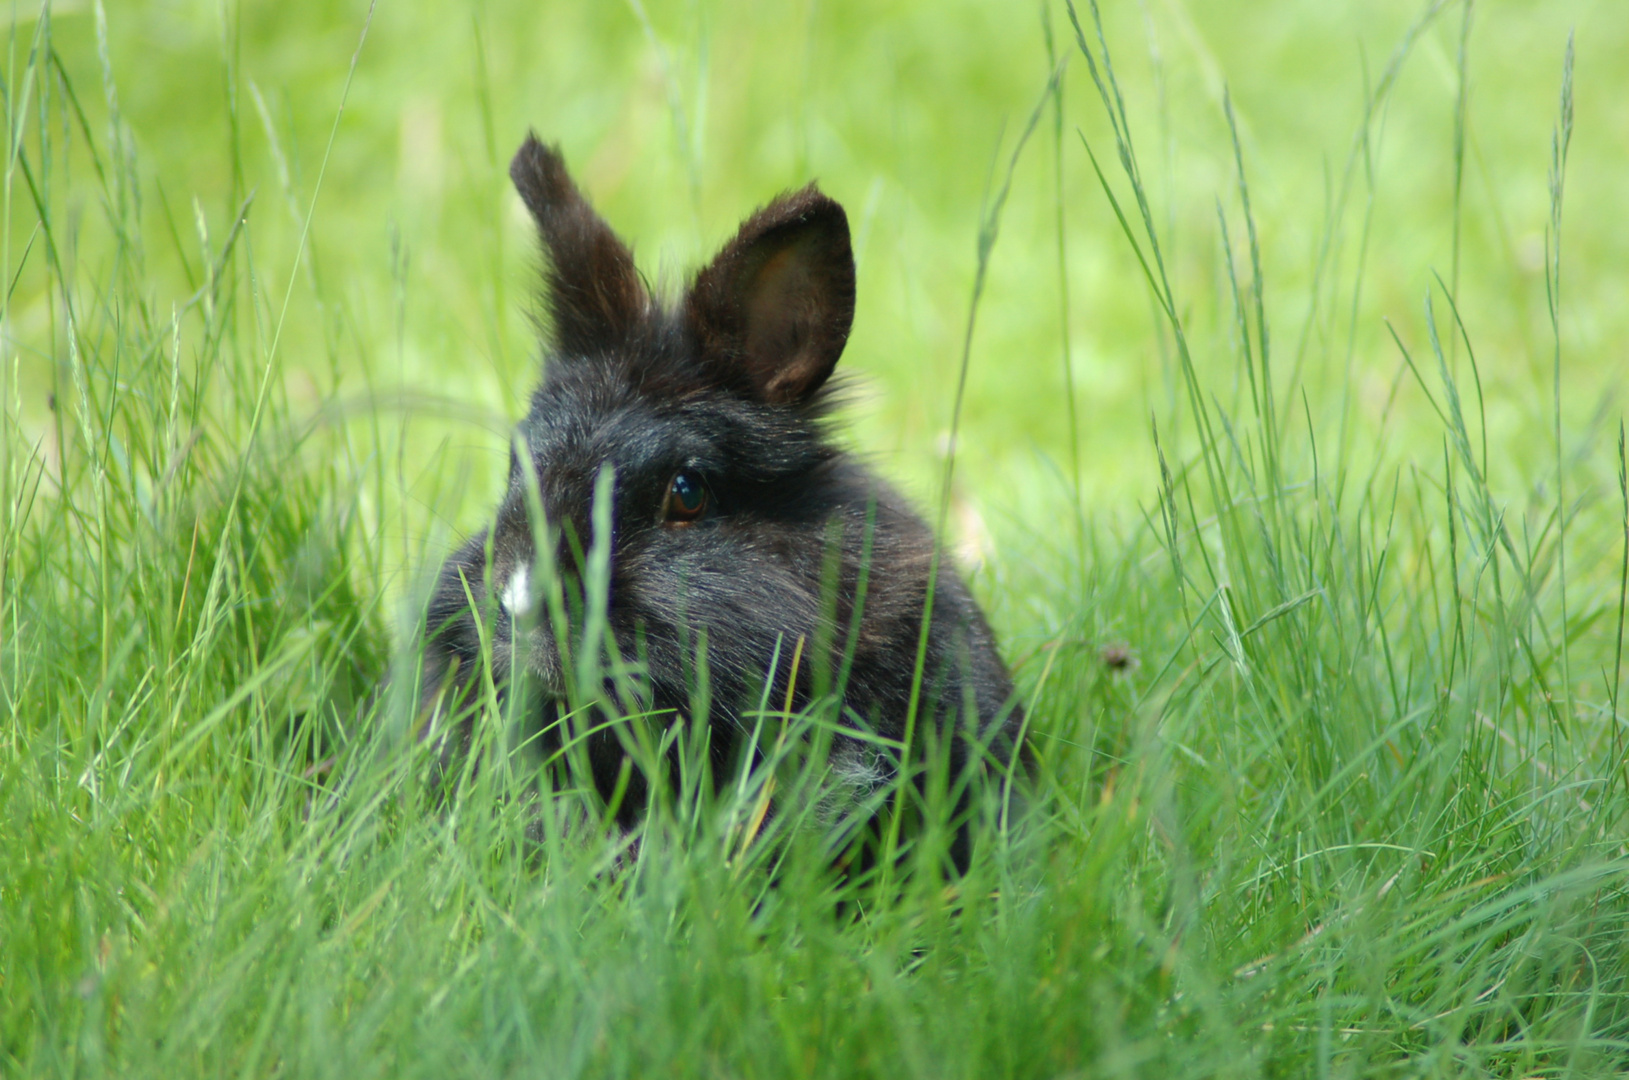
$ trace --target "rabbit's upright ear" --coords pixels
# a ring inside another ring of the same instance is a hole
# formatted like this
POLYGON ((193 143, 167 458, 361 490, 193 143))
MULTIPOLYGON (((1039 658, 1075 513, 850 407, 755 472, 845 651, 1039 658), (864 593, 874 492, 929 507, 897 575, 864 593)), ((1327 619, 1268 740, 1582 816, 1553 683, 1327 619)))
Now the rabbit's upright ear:
POLYGON ((812 186, 781 197, 744 222, 737 235, 696 278, 686 299, 685 318, 701 350, 704 364, 771 404, 795 404, 808 400, 829 377, 845 345, 852 323, 855 298, 855 276, 847 219, 842 207, 812 186))
POLYGON ((549 260, 545 300, 552 322, 555 347, 566 356, 590 356, 622 343, 649 313, 651 302, 629 250, 590 206, 570 177, 558 148, 543 145, 531 132, 510 164, 510 177, 535 220, 549 260))

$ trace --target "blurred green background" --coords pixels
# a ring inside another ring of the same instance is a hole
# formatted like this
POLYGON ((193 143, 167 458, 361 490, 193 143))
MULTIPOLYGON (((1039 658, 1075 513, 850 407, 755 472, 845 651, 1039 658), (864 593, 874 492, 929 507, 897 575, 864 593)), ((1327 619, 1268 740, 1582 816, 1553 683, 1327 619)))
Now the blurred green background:
MULTIPOLYGON (((1090 167, 1081 136, 1115 169, 1104 117, 1061 4, 811 0, 775 4, 642 0, 625 3, 124 1, 55 3, 51 31, 90 130, 136 156, 147 287, 160 314, 191 293, 203 273, 203 234, 217 247, 248 196, 259 339, 277 338, 276 381, 297 421, 349 419, 361 462, 389 462, 383 505, 364 505, 395 556, 388 578, 423 560, 423 541, 477 528, 501 479, 505 437, 538 373, 531 312, 535 246, 505 166, 528 127, 561 144, 583 187, 670 294, 754 206, 813 177, 848 207, 857 239, 860 305, 843 368, 854 380, 848 437, 927 503, 947 437, 983 207, 1048 79, 1050 50, 1069 56, 1060 126, 1049 110, 1018 160, 974 340, 956 473, 961 539, 988 547, 1016 531, 1044 533, 1066 505, 1071 451, 1059 266, 1059 176, 1067 268, 1068 371, 1077 407, 1080 479, 1089 516, 1134 523, 1157 478, 1150 423, 1180 447, 1176 380, 1142 277, 1090 167), (103 48, 117 85, 103 88, 103 48)), ((1425 354, 1423 300, 1434 274, 1454 275, 1454 132, 1464 8, 1453 4, 1425 26, 1374 119, 1367 155, 1353 153, 1367 98, 1425 5, 1413 0, 1105 3, 1109 39, 1207 387, 1231 404, 1242 382, 1217 211, 1228 214, 1238 274, 1249 275, 1223 93, 1236 109, 1271 310, 1312 315, 1271 327, 1282 392, 1304 424, 1334 428, 1349 406, 1350 444, 1440 457, 1440 429, 1406 380, 1382 429, 1401 361, 1384 323, 1425 354), (1333 240, 1314 310, 1314 275, 1326 236, 1333 240)), ((1551 346, 1543 274, 1551 145, 1565 42, 1577 30, 1577 113, 1564 225, 1563 409, 1569 436, 1587 445, 1622 393, 1629 230, 1620 206, 1629 145, 1629 16, 1616 1, 1480 2, 1470 23, 1458 294, 1480 361, 1497 487, 1524 488, 1551 423, 1551 346)), ((22 417, 49 444, 47 393, 64 384, 67 359, 39 345, 53 316, 40 259, 22 263, 7 333, 19 357, 22 417)), ((48 176, 76 223, 74 257, 95 277, 111 256, 81 139, 48 176)), ((16 8, 10 47, 14 69, 38 23, 16 8)), ((15 267, 30 239, 19 228, 10 236, 15 267)))

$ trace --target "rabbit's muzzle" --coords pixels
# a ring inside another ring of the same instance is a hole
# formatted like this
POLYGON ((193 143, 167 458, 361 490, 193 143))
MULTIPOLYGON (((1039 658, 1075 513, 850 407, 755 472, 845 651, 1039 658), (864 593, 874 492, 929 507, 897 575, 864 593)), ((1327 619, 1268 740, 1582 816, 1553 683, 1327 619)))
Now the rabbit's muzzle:
POLYGON ((534 692, 551 697, 564 697, 567 692, 559 649, 542 597, 542 583, 535 581, 531 564, 522 560, 494 576, 491 588, 498 601, 493 636, 494 674, 502 677, 522 669, 534 692))

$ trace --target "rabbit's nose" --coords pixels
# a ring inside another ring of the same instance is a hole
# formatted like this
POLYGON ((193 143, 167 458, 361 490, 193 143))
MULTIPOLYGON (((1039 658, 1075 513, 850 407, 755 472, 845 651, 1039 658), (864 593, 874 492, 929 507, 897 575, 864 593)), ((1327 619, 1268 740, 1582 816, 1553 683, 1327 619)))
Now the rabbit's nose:
POLYGON ((530 587, 530 568, 523 563, 515 568, 500 594, 500 602, 512 620, 517 619, 531 611, 533 600, 530 587))

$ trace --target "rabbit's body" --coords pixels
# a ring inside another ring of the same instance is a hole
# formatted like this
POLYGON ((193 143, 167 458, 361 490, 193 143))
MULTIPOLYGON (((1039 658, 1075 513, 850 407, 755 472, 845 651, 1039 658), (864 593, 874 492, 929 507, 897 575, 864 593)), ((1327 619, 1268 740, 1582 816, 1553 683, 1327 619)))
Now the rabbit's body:
MULTIPOLYGON (((441 572, 428 612, 426 701, 478 668, 482 628, 490 633, 494 681, 506 688, 512 656, 525 665, 536 694, 535 722, 546 743, 558 744, 557 710, 568 683, 552 631, 531 523, 534 504, 551 528, 552 564, 580 598, 583 560, 592 545, 596 482, 609 465, 611 534, 606 614, 620 657, 637 658, 642 706, 688 717, 697 698, 697 651, 705 645, 708 716, 715 762, 729 760, 767 688, 779 706, 799 651, 793 706, 805 705, 816 687, 842 687, 845 712, 892 741, 902 739, 915 688, 920 726, 939 736, 969 709, 949 747, 954 769, 985 753, 1004 763, 1016 749, 1021 715, 989 629, 962 581, 946 566, 938 574, 921 676, 917 656, 934 549, 931 531, 895 491, 825 437, 825 383, 847 338, 854 298, 852 258, 843 210, 811 187, 762 209, 694 281, 678 310, 666 310, 647 294, 628 251, 578 194, 556 153, 529 138, 510 171, 538 223, 550 265, 545 296, 553 328, 545 376, 518 431, 508 488, 493 525, 454 553, 441 572)), ((833 771, 861 787, 885 782, 896 773, 896 759, 841 736, 832 747, 833 771)), ((596 786, 608 796, 625 770, 623 740, 604 729, 586 740, 596 786)), ((622 804, 627 815, 638 812, 643 786, 636 777, 622 804)))

